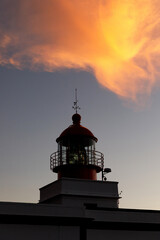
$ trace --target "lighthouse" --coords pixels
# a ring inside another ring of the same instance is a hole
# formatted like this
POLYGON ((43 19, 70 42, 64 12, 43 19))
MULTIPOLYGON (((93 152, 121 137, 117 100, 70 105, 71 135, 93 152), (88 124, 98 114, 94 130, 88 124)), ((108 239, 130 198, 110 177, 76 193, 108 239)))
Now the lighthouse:
POLYGON ((58 151, 53 153, 50 158, 50 167, 53 172, 57 173, 58 179, 60 179, 64 177, 80 179, 84 179, 97 180, 97 173, 103 171, 104 163, 104 155, 100 152, 96 150, 95 145, 98 140, 89 129, 86 128, 81 125, 81 116, 76 112, 72 117, 73 124, 63 131, 60 135, 56 140, 58 145, 58 151))
POLYGON ((91 131, 87 128, 81 125, 81 117, 78 111, 79 107, 77 97, 77 91, 76 93, 76 99, 73 107, 75 111, 72 117, 72 123, 69 127, 62 131, 61 135, 56 139, 57 145, 57 151, 51 154, 50 159, 50 168, 57 176, 57 180, 41 188, 40 189, 40 203, 55 204, 60 204, 67 207, 72 206, 76 206, 81 207, 87 204, 101 207, 105 207, 118 208, 119 197, 118 190, 118 182, 109 181, 103 176, 107 173, 111 172, 111 168, 104 168, 104 155, 100 152, 96 150, 96 144, 98 140, 91 131), (101 173, 102 179, 97 181, 97 173, 101 173))
POLYGON ((78 105, 77 93, 77 89, 75 89, 75 101, 73 107, 75 113, 72 117, 72 124, 68 128, 64 130, 56 140, 58 145, 58 149, 56 153, 55 151, 50 157, 50 169, 57 174, 58 180, 65 177, 69 178, 80 179, 97 180, 97 173, 102 172, 102 178, 103 180, 104 156, 100 151, 96 151, 95 145, 98 140, 89 129, 86 128, 81 125, 81 117, 78 111, 80 108, 78 105))

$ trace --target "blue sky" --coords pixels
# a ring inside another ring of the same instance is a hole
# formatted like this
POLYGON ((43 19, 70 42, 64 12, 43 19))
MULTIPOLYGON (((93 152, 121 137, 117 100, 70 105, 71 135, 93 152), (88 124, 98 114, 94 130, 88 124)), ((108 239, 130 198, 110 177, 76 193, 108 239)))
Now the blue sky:
POLYGON ((0 109, 1 113, 0 124, 0 179, 1 201, 38 202, 39 198, 39 188, 55 180, 57 176, 49 170, 49 155, 57 150, 57 144, 55 141, 62 131, 72 123, 71 118, 74 111, 72 107, 74 99, 74 89, 78 88, 78 94, 79 104, 81 108, 79 112, 82 117, 82 125, 90 129, 98 139, 97 150, 105 154, 105 167, 110 167, 113 172, 107 175, 109 181, 119 181, 119 192, 122 191, 120 203, 120 207, 127 208, 135 208, 160 209, 159 203, 160 195, 159 185, 160 177, 159 173, 160 165, 160 150, 159 146, 160 140, 160 114, 159 107, 160 97, 158 91, 151 96, 150 103, 146 107, 139 109, 136 107, 128 107, 126 103, 115 94, 101 87, 91 73, 75 70, 63 70, 52 73, 23 70, 23 71, 1 67, 0 70, 0 109))
POLYGON ((160 6, 157 0, 113 0, 80 0, 67 1, 63 0, 47 0, 43 1, 35 0, 22 1, 18 0, 0 0, 0 7, 0 193, 0 201, 39 202, 39 188, 57 179, 56 174, 51 172, 49 158, 51 154, 57 150, 56 139, 64 129, 68 127, 72 122, 74 95, 75 88, 78 88, 78 97, 82 119, 82 125, 90 129, 98 139, 96 149, 105 155, 105 167, 112 168, 112 173, 108 174, 108 181, 118 181, 121 194, 120 207, 131 208, 160 209, 160 191, 159 187, 160 177, 159 171, 160 167, 160 112, 159 108, 160 98, 159 80, 160 76, 160 6))

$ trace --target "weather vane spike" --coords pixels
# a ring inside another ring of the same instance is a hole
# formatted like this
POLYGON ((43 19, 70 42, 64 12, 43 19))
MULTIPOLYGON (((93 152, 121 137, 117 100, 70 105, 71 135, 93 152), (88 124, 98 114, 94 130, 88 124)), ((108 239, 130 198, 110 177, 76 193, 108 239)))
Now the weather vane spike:
POLYGON ((72 108, 76 111, 76 115, 77 113, 77 111, 81 109, 80 108, 78 105, 77 93, 77 89, 75 89, 75 100, 74 104, 72 108))

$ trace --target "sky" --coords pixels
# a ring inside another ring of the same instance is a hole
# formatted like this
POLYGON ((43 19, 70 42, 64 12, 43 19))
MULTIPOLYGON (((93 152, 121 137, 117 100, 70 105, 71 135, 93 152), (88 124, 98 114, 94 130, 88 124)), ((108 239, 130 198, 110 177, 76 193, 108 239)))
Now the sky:
MULTIPOLYGON (((105 0, 81 1, 47 0, 43 2, 39 0, 30 0, 23 2, 19 0, 1 0, 0 5, 0 193, 0 201, 39 202, 39 188, 57 179, 57 175, 50 170, 50 155, 57 150, 56 139, 66 127, 72 124, 71 118, 74 113, 73 107, 75 88, 78 88, 78 103, 81 108, 79 112, 82 117, 81 124, 90 129, 98 139, 96 149, 105 155, 105 167, 111 168, 112 172, 107 175, 107 180, 119 182, 120 204, 120 208, 160 209, 160 191, 159 187, 160 177, 159 171, 160 167, 160 126, 160 112, 159 107, 160 97, 159 76, 160 68, 159 64, 160 50, 160 11, 158 1, 154 0, 127 0, 105 0)), ((98 179, 102 178, 99 174, 98 179)))

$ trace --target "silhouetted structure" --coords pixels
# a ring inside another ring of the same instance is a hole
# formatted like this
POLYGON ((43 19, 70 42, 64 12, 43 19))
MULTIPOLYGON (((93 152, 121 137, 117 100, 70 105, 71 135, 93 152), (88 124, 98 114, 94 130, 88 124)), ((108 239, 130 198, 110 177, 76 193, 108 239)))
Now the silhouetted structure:
POLYGON ((104 181, 104 173, 112 171, 108 168, 104 170, 104 158, 102 153, 96 151, 95 145, 98 139, 93 135, 91 131, 80 125, 81 116, 77 112, 72 116, 73 124, 65 130, 62 133, 57 139, 58 147, 58 151, 52 154, 50 158, 50 167, 53 172, 57 173, 58 179, 40 189, 40 200, 38 204, 14 203, 0 202, 0 239, 5 240, 29 240, 37 239, 56 240, 104 240, 108 239, 113 240, 121 239, 126 240, 150 240, 148 239, 156 240, 160 239, 160 211, 139 210, 127 209, 120 209, 118 206, 119 199, 118 188, 118 182, 104 181), (102 174, 102 180, 98 181, 96 175, 101 172, 102 174))
POLYGON ((61 203, 73 206, 73 205, 82 206, 87 203, 95 204, 101 207, 107 207, 118 208, 118 201, 119 197, 118 192, 117 182, 111 182, 97 181, 97 173, 102 172, 103 174, 104 161, 104 157, 102 153, 96 151, 95 145, 98 140, 91 131, 84 127, 80 125, 81 116, 77 113, 72 116, 73 124, 63 131, 60 136, 56 140, 58 144, 58 151, 52 154, 50 158, 50 167, 53 172, 57 173, 58 177, 58 180, 54 182, 47 185, 40 189, 40 203, 61 203))
POLYGON ((91 131, 84 127, 80 125, 81 116, 77 113, 72 116, 73 124, 63 131, 57 140, 58 146, 58 151, 51 155, 51 171, 58 173, 58 179, 65 177, 96 180, 98 172, 102 171, 104 164, 104 158, 103 154, 95 150, 95 144, 98 139, 93 135, 91 131))

